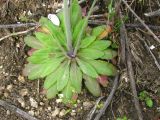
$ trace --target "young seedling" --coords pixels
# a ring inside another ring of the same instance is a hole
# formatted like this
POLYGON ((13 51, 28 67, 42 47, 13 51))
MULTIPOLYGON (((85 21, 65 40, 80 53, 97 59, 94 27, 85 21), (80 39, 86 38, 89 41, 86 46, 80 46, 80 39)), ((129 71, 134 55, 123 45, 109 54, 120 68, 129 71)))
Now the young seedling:
POLYGON ((60 21, 60 25, 58 26, 53 24, 48 18, 42 17, 38 22, 42 25, 33 33, 35 34, 31 36, 29 35, 25 37, 25 43, 32 48, 33 52, 30 57, 27 58, 28 64, 25 65, 24 74, 31 80, 35 80, 38 78, 45 78, 44 84, 44 88, 47 92, 46 93, 48 99, 54 98, 58 94, 60 94, 62 99, 64 103, 72 103, 76 99, 78 94, 81 93, 82 86, 82 82, 84 79, 84 83, 88 90, 95 96, 101 96, 101 89, 99 83, 97 79, 100 76, 112 76, 116 75, 117 71, 115 66, 108 62, 107 61, 117 56, 117 52, 110 47, 112 43, 111 41, 105 39, 104 32, 106 32, 107 27, 104 25, 93 28, 91 32, 88 32, 87 29, 88 18, 92 13, 93 8, 97 0, 94 0, 90 10, 87 17, 82 17, 81 7, 79 5, 77 0, 72 0, 72 4, 71 2, 69 7, 67 4, 67 0, 64 0, 64 9, 60 12, 57 15, 60 21))
POLYGON ((144 90, 145 91, 140 92, 139 97, 140 100, 145 101, 145 103, 148 107, 152 108, 150 107, 153 107, 153 102, 151 98, 152 97, 150 97, 148 92, 144 90))

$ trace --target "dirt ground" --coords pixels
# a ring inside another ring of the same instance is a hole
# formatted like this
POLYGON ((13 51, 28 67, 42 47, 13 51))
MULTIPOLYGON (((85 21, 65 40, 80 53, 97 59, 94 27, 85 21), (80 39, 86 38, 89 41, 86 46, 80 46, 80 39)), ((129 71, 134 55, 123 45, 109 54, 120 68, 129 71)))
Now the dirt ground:
MULTIPOLYGON (((67 107, 61 103, 60 103, 58 98, 56 98, 48 101, 42 91, 43 87, 43 80, 34 81, 30 81, 22 75, 22 71, 26 62, 27 52, 28 49, 24 43, 23 39, 25 35, 21 35, 8 38, 0 42, 0 99, 4 100, 17 107, 32 115, 40 120, 84 120, 87 116, 92 108, 95 104, 98 98, 91 96, 86 89, 83 89, 83 93, 79 95, 77 106, 73 106, 72 108, 67 107)), ((135 77, 137 88, 137 92, 139 93, 144 90, 148 92, 153 101, 153 106, 154 107, 150 108, 145 105, 144 101, 140 101, 140 105, 144 116, 144 120, 160 120, 160 72, 155 64, 153 59, 147 50, 143 43, 141 39, 144 39, 149 45, 149 46, 153 45, 156 47, 152 51, 160 64, 160 44, 153 39, 144 28, 133 28, 128 30, 128 34, 130 42, 129 43, 131 50, 132 56, 132 60, 134 68, 135 77)), ((0 24, 13 24, 19 22, 33 22, 38 20, 40 16, 45 16, 49 13, 55 13, 55 10, 61 7, 60 1, 52 0, 0 0, 0 24)), ((133 97, 132 93, 130 89, 130 85, 129 80, 127 76, 127 69, 121 69, 121 76, 118 89, 117 90, 111 104, 106 111, 106 112, 101 119, 104 120, 115 120, 119 117, 126 117, 131 120, 138 120, 133 101, 133 97)), ((132 8, 140 17, 144 19, 146 23, 151 25, 160 26, 160 17, 153 17, 149 18, 144 16, 144 12, 145 13, 156 10, 160 7, 160 5, 158 6, 157 0, 136 1, 132 0, 132 8)), ((0 106, 0 120, 26 120, 21 117, 5 108, 0 106)), ((13 32, 25 30, 29 28, 17 28, 13 29, 0 29, 0 38, 4 36, 13 32)), ((122 13, 129 17, 127 22, 132 23, 138 23, 135 17, 124 7, 122 13)), ((106 97, 101 101, 101 105, 102 105, 110 92, 112 87, 112 80, 110 80, 107 88, 103 90, 103 95, 106 97)), ((160 29, 159 29, 153 31, 160 38, 160 29)), ((98 5, 107 4, 106 0, 101 0, 98 5)), ((118 36, 115 41, 119 42, 118 36)), ((116 34, 119 35, 118 31, 116 34)))

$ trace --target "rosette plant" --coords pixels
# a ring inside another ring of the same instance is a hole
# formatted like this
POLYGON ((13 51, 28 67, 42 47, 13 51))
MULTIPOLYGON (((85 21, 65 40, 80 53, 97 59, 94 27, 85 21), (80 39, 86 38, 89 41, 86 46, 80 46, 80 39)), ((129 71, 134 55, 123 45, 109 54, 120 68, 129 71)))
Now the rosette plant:
POLYGON ((67 0, 63 0, 64 8, 57 15, 60 21, 60 25, 58 26, 53 24, 48 18, 42 17, 39 22, 41 26, 36 30, 32 36, 29 35, 25 37, 25 43, 30 47, 34 49, 32 55, 27 58, 28 64, 25 65, 24 73, 30 80, 34 80, 38 78, 44 78, 44 88, 46 91, 47 98, 54 98, 57 94, 61 94, 64 103, 70 103, 76 95, 80 93, 82 89, 82 81, 86 87, 89 91, 91 93, 95 96, 101 96, 101 90, 100 85, 97 79, 100 75, 107 76, 114 76, 117 72, 116 67, 107 61, 113 58, 117 55, 116 51, 112 50, 111 46, 112 42, 108 40, 102 39, 105 38, 106 32, 107 27, 105 25, 96 27, 89 31, 88 28, 88 19, 92 12, 94 6, 96 2, 96 0, 93 3, 87 17, 82 17, 81 7, 79 5, 77 0, 73 0, 69 7, 67 0))

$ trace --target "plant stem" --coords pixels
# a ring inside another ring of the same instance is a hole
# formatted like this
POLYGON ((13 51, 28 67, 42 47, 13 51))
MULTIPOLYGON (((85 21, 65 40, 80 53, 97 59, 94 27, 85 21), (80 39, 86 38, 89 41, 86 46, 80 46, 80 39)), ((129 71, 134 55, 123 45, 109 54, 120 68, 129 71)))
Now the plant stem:
POLYGON ((64 31, 66 31, 67 45, 68 52, 71 53, 73 52, 72 41, 71 25, 70 22, 70 10, 68 6, 68 0, 63 0, 64 10, 63 9, 64 17, 64 22, 66 30, 64 31))
POLYGON ((93 9, 97 1, 98 0, 94 0, 91 7, 89 12, 86 18, 86 20, 83 25, 79 35, 78 38, 74 51, 74 54, 72 55, 76 56, 78 50, 82 39, 82 35, 84 30, 87 25, 88 20, 93 11, 93 9))

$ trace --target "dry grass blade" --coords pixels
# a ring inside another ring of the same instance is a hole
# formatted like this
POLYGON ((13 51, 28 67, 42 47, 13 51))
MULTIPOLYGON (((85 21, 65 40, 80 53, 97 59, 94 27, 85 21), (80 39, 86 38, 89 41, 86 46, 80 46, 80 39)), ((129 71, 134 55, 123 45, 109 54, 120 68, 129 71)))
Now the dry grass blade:
POLYGON ((135 35, 142 41, 143 41, 146 48, 151 55, 153 59, 155 64, 160 71, 160 65, 155 56, 150 49, 148 45, 144 39, 138 35, 135 35))

